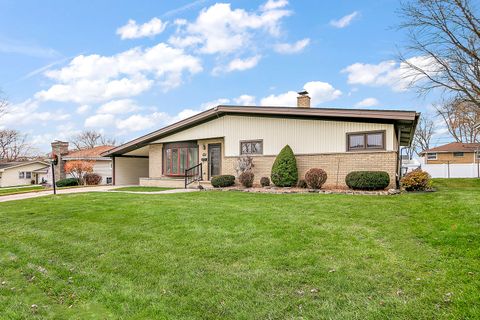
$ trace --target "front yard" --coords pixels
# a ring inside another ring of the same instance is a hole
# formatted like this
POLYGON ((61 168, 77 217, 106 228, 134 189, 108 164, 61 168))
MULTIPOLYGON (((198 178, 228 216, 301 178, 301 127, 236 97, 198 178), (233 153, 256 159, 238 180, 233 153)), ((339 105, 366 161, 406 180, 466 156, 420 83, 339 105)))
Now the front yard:
POLYGON ((252 319, 333 319, 389 319, 476 318, 480 313, 480 180, 436 180, 439 192, 389 196, 369 196, 298 194, 284 195, 213 191, 165 195, 110 193, 76 194, 0 203, 0 312, 2 318, 81 319, 176 319, 180 318, 225 319, 229 318, 252 319))

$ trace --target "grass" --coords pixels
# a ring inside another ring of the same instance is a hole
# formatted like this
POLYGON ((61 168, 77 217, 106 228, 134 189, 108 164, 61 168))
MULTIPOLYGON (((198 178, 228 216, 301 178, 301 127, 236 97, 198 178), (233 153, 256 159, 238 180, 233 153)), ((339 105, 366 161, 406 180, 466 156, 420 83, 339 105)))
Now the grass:
POLYGON ((113 189, 113 191, 120 191, 139 192, 156 192, 169 190, 173 190, 175 188, 157 187, 137 186, 132 186, 128 187, 122 187, 113 189))
POLYGON ((96 193, 53 196, 0 204, 0 284, 0 307, 2 318, 17 319, 283 319, 475 319, 480 313, 480 180, 436 180, 438 192, 409 194, 397 196, 369 196, 298 194, 279 195, 230 192, 202 192, 166 195, 153 195, 114 193, 96 193))
POLYGON ((0 188, 0 196, 16 194, 22 193, 26 193, 36 191, 41 191, 45 189, 43 186, 41 186, 35 185, 35 186, 15 187, 10 187, 0 188))

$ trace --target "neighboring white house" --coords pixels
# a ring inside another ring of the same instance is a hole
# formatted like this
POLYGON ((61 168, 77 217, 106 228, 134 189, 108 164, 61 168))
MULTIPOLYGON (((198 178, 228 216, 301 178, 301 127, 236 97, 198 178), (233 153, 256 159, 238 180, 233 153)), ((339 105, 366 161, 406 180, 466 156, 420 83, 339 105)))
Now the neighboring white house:
POLYGON ((52 144, 52 155, 56 155, 58 159, 58 163, 55 167, 55 178, 58 180, 70 177, 65 171, 65 164, 69 161, 73 161, 77 160, 84 161, 94 161, 93 172, 100 175, 102 178, 101 184, 113 184, 113 175, 112 162, 111 158, 101 156, 101 154, 113 148, 113 146, 106 145, 97 147, 73 151, 68 151, 68 142, 58 141, 54 141, 52 144))
POLYGON ((16 162, 0 163, 0 187, 20 186, 23 185, 39 184, 45 181, 47 176, 47 171, 49 164, 45 162, 41 161, 26 161, 24 162, 16 162))

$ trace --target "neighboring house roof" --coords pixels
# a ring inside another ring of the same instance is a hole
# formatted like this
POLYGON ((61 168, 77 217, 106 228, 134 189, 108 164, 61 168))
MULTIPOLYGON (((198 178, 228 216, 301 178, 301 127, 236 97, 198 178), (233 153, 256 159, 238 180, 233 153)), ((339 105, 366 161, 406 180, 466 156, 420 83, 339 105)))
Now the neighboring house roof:
POLYGON ((16 162, 0 163, 0 172, 14 168, 32 164, 35 163, 39 163, 45 165, 45 167, 48 167, 49 164, 47 162, 35 160, 35 161, 16 162))
POLYGON ((341 121, 375 122, 382 123, 393 123, 400 131, 400 139, 401 145, 410 146, 415 129, 420 114, 414 111, 386 110, 346 109, 322 108, 277 107, 241 106, 230 106, 220 105, 193 116, 175 123, 114 148, 102 154, 104 156, 109 156, 120 155, 142 147, 153 141, 163 137, 224 115, 244 115, 270 117, 334 120, 341 121))
POLYGON ((426 153, 440 153, 461 152, 476 152, 479 148, 480 150, 480 143, 467 143, 457 142, 453 142, 448 144, 443 145, 423 151, 421 153, 422 155, 426 153))
POLYGON ((63 156, 64 161, 65 160, 110 160, 109 158, 103 157, 102 158, 102 153, 106 152, 113 148, 114 148, 114 146, 106 145, 102 145, 104 146, 99 146, 92 148, 79 150, 77 151, 70 151, 67 155, 63 156))

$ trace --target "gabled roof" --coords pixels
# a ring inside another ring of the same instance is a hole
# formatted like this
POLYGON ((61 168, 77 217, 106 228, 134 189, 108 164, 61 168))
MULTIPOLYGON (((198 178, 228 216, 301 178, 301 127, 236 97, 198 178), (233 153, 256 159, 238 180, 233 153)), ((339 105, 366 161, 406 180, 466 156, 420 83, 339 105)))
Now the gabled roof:
POLYGON ((0 171, 3 171, 11 169, 17 167, 19 167, 35 163, 39 163, 45 165, 45 167, 48 167, 49 164, 46 162, 38 160, 34 160, 36 161, 30 161, 14 162, 0 163, 0 171))
POLYGON ((272 117, 333 120, 342 121, 368 122, 383 123, 393 123, 401 132, 400 141, 402 145, 410 145, 417 122, 420 114, 414 111, 388 110, 343 109, 329 108, 309 108, 287 107, 233 106, 220 105, 203 112, 160 129, 116 147, 102 154, 104 156, 111 156, 120 155, 142 147, 155 140, 224 115, 246 115, 264 117, 272 117))
POLYGON ((423 151, 422 150, 421 154, 430 153, 440 153, 461 152, 476 152, 479 148, 480 150, 480 143, 467 143, 457 142, 453 142, 448 144, 443 145, 423 151))
POLYGON ((102 146, 97 146, 93 148, 84 149, 76 151, 70 151, 67 155, 63 156, 64 161, 65 160, 97 160, 103 158, 102 153, 106 152, 115 147, 113 146, 108 145, 104 145, 102 146))

